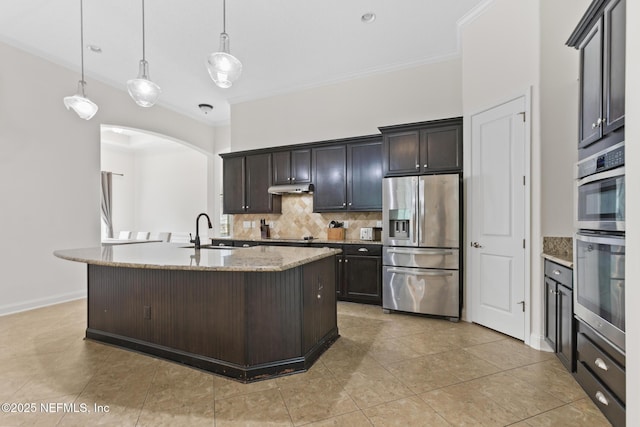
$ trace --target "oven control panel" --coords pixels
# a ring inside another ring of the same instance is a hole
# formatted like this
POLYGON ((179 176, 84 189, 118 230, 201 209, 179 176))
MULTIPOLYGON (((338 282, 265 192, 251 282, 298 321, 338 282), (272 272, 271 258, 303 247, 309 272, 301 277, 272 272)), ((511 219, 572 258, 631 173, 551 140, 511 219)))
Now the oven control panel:
POLYGON ((602 152, 586 158, 577 164, 577 177, 578 179, 600 172, 616 168, 625 164, 625 158, 624 141, 615 145, 602 152))

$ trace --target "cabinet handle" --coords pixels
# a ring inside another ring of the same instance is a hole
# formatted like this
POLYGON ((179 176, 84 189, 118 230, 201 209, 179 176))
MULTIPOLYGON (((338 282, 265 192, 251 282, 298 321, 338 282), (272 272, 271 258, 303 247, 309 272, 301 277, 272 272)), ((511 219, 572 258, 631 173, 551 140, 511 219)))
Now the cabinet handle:
POLYGON ((291 181, 295 181, 295 177, 293 177, 292 176, 291 181))
POLYGON ((608 367, 604 361, 600 358, 596 358, 594 364, 599 368, 605 371, 608 371, 608 367))
POLYGON ((348 259, 344 259, 346 260, 343 262, 348 263, 348 259))
POLYGON ((423 169, 424 167, 425 169, 429 167, 428 166, 426 163, 423 165, 423 169))
POLYGON ((344 260, 340 259, 338 261, 339 263, 343 263, 341 262, 344 260))
POLYGON ((289 177, 288 176, 287 181, 291 181, 291 178, 289 177))
POLYGON ((346 205, 346 203, 343 203, 342 206, 345 207, 346 205))
POLYGON ((598 127, 602 125, 603 121, 603 118, 598 118, 597 122, 596 123, 598 127))
POLYGON ((549 290, 550 294, 557 295, 558 295, 559 292, 557 291, 553 291, 555 290, 551 289, 549 290))
POLYGON ((561 273, 561 271, 557 269, 555 269, 554 271, 553 269, 553 274, 556 275, 560 275, 561 273))
POLYGON ((595 395, 596 399, 603 404, 608 406, 608 400, 601 391, 597 391, 595 395))
POLYGON ((317 295, 317 299, 320 300, 321 299, 321 295, 319 292, 317 295))
POLYGON ((363 247, 361 248, 359 248, 358 251, 361 252, 368 252, 368 249, 363 247))
POLYGON ((352 206, 352 202, 349 202, 349 206, 352 206))
POLYGON ((596 123, 592 123, 592 129, 595 129, 596 127, 596 123))
POLYGON ((416 169, 419 169, 420 167, 420 165, 418 164, 416 164, 416 169))
POLYGON ((244 243, 242 247, 250 247, 250 245, 245 243, 245 245, 244 243))

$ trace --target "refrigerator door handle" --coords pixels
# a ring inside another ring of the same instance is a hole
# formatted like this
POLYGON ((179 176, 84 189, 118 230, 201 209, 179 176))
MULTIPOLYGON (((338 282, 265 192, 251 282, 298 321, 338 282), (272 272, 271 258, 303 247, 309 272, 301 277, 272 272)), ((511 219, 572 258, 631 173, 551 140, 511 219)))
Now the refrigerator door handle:
POLYGON ((411 242, 413 246, 418 246, 419 239, 418 232, 419 228, 417 223, 418 219, 419 206, 418 204, 419 200, 418 193, 418 178, 414 177, 411 181, 412 187, 412 204, 413 206, 411 223, 412 221, 412 235, 411 242))
POLYGON ((425 199, 426 199, 424 178, 419 176, 418 181, 418 188, 417 207, 419 223, 418 229, 419 231, 418 246, 422 246, 424 238, 422 237, 426 234, 426 230, 424 228, 426 224, 425 219, 425 199))
POLYGON ((424 249, 424 250, 409 248, 410 249, 396 248, 390 248, 386 250, 389 253, 403 254, 416 255, 453 255, 453 252, 448 250, 430 249, 424 249))
POLYGON ((406 274, 414 276, 452 276, 453 274, 452 272, 435 270, 437 271, 420 270, 416 271, 416 269, 400 268, 388 268, 387 271, 391 273, 395 273, 406 274))

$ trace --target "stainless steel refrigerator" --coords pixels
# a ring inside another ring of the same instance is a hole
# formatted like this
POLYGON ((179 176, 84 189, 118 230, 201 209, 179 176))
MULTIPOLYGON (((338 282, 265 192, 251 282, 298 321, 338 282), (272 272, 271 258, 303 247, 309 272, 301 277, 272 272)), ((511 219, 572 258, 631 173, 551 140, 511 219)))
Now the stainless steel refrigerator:
POLYGON ((461 237, 460 228, 460 197, 461 179, 459 173, 391 178, 384 178, 383 183, 383 309, 443 316, 456 320, 460 318, 460 255, 459 246, 461 237))

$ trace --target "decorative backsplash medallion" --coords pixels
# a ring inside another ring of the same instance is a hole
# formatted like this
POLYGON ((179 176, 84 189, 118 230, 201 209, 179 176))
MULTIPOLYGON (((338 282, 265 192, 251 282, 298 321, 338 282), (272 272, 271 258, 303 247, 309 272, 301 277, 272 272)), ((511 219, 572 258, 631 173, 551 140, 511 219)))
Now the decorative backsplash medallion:
POLYGON ((282 214, 238 214, 232 216, 232 223, 233 237, 237 239, 260 239, 260 219, 265 219, 270 226, 270 238, 291 238, 296 239, 308 236, 312 236, 317 239, 327 239, 327 232, 328 224, 333 220, 342 222, 348 221, 345 240, 359 240, 360 227, 376 227, 378 222, 382 220, 382 212, 348 212, 326 213, 313 213, 313 194, 305 194, 301 195, 282 195, 282 214), (256 224, 254 228, 245 228, 245 223, 252 223, 256 224))

